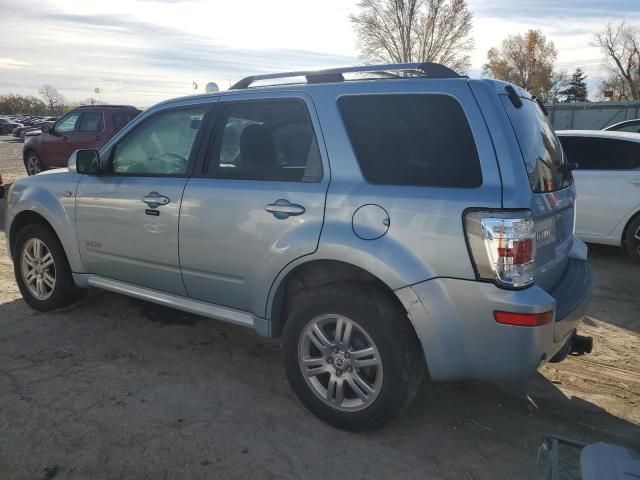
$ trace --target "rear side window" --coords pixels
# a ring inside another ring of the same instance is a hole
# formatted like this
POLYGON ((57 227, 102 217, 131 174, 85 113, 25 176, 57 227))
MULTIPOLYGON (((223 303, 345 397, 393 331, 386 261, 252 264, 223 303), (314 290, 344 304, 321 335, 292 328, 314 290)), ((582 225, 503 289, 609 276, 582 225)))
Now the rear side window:
POLYGON ((565 163, 561 145, 545 115, 536 102, 522 97, 522 105, 519 109, 514 107, 507 95, 500 95, 503 105, 507 112, 518 142, 525 164, 531 188, 535 193, 549 192, 561 189, 571 184, 572 180, 571 174, 565 163))
POLYGON ((343 96, 337 102, 364 178, 372 184, 428 186, 456 188, 474 188, 482 185, 482 176, 479 158, 471 130, 463 110, 458 101, 448 95, 436 94, 397 94, 393 95, 365 95, 343 96))
POLYGON ((103 114, 100 112, 86 112, 82 114, 78 130, 80 132, 99 132, 103 130, 104 125, 103 118, 103 114))
POLYGON ((209 173, 219 178, 246 180, 318 182, 322 179, 322 163, 316 138, 306 105, 303 101, 292 99, 245 101, 226 104, 216 138, 216 145, 209 166, 209 173))
POLYGON ((560 139, 567 158, 570 163, 577 164, 578 170, 628 170, 640 168, 640 143, 621 140, 602 138, 576 137, 561 137, 560 139))
POLYGON ((128 123, 140 113, 138 110, 125 110, 117 111, 112 114, 113 123, 114 127, 114 133, 120 130, 128 123))

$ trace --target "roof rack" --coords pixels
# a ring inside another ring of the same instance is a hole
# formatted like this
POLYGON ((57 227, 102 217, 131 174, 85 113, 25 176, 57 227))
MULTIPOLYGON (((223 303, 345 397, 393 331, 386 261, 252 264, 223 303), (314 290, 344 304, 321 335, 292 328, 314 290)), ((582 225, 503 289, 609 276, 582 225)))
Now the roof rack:
POLYGON ((230 89, 245 89, 257 81, 283 78, 304 77, 308 83, 317 83, 340 82, 345 80, 344 73, 376 73, 395 78, 401 78, 400 76, 390 72, 399 72, 412 73, 431 78, 460 78, 461 76, 451 69, 441 64, 429 62, 421 63, 386 64, 376 65, 369 65, 339 68, 311 71, 298 71, 258 75, 245 77, 231 86, 230 89))

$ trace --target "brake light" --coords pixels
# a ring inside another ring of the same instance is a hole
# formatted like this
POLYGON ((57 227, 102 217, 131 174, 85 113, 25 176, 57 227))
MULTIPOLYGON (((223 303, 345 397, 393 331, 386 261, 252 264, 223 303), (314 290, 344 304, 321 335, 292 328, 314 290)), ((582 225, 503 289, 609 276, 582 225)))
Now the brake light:
POLYGON ((491 280, 501 287, 520 288, 530 285, 534 282, 535 238, 535 225, 530 211, 483 211, 476 210, 465 213, 465 229, 472 259, 475 265, 479 279, 491 280))
POLYGON ((496 322, 501 324, 519 326, 540 326, 553 322, 554 312, 552 310, 541 313, 532 314, 524 313, 519 313, 500 311, 494 311, 494 317, 496 322))

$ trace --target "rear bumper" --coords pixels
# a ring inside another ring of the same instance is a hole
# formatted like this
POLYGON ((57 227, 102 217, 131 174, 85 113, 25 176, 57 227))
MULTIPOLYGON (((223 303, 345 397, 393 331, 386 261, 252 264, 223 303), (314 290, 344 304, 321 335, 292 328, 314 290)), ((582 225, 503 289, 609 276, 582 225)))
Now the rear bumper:
POLYGON ((576 239, 564 276, 552 291, 548 292, 537 285, 521 290, 504 290, 491 283, 447 278, 438 278, 398 290, 396 294, 408 311, 424 350, 430 374, 434 380, 477 379, 512 379, 525 377, 535 373, 541 365, 552 358, 569 340, 584 316, 593 281, 591 271, 586 259, 586 246, 576 239), (554 322, 536 327, 524 327, 504 325, 495 322, 493 314, 496 310, 524 313, 540 313, 554 309, 554 322))

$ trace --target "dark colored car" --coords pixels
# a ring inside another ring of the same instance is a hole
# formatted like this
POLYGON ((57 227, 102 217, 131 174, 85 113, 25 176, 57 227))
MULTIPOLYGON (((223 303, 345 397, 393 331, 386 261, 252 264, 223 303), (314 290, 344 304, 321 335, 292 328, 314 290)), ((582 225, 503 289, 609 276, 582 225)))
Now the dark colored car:
POLYGON ((609 131, 615 131, 636 133, 640 133, 640 119, 631 119, 633 120, 628 120, 617 123, 609 126, 602 130, 609 131))
POLYGON ((0 135, 2 135, 10 133, 16 128, 21 127, 22 125, 9 119, 0 117, 0 135))
POLYGON ((54 168, 66 167, 70 154, 77 149, 96 149, 102 146, 130 121, 138 115, 141 111, 131 106, 121 106, 101 105, 80 107, 69 112, 52 124, 43 124, 41 133, 31 133, 25 136, 25 143, 23 149, 23 158, 28 174, 33 175, 47 169, 54 168))

